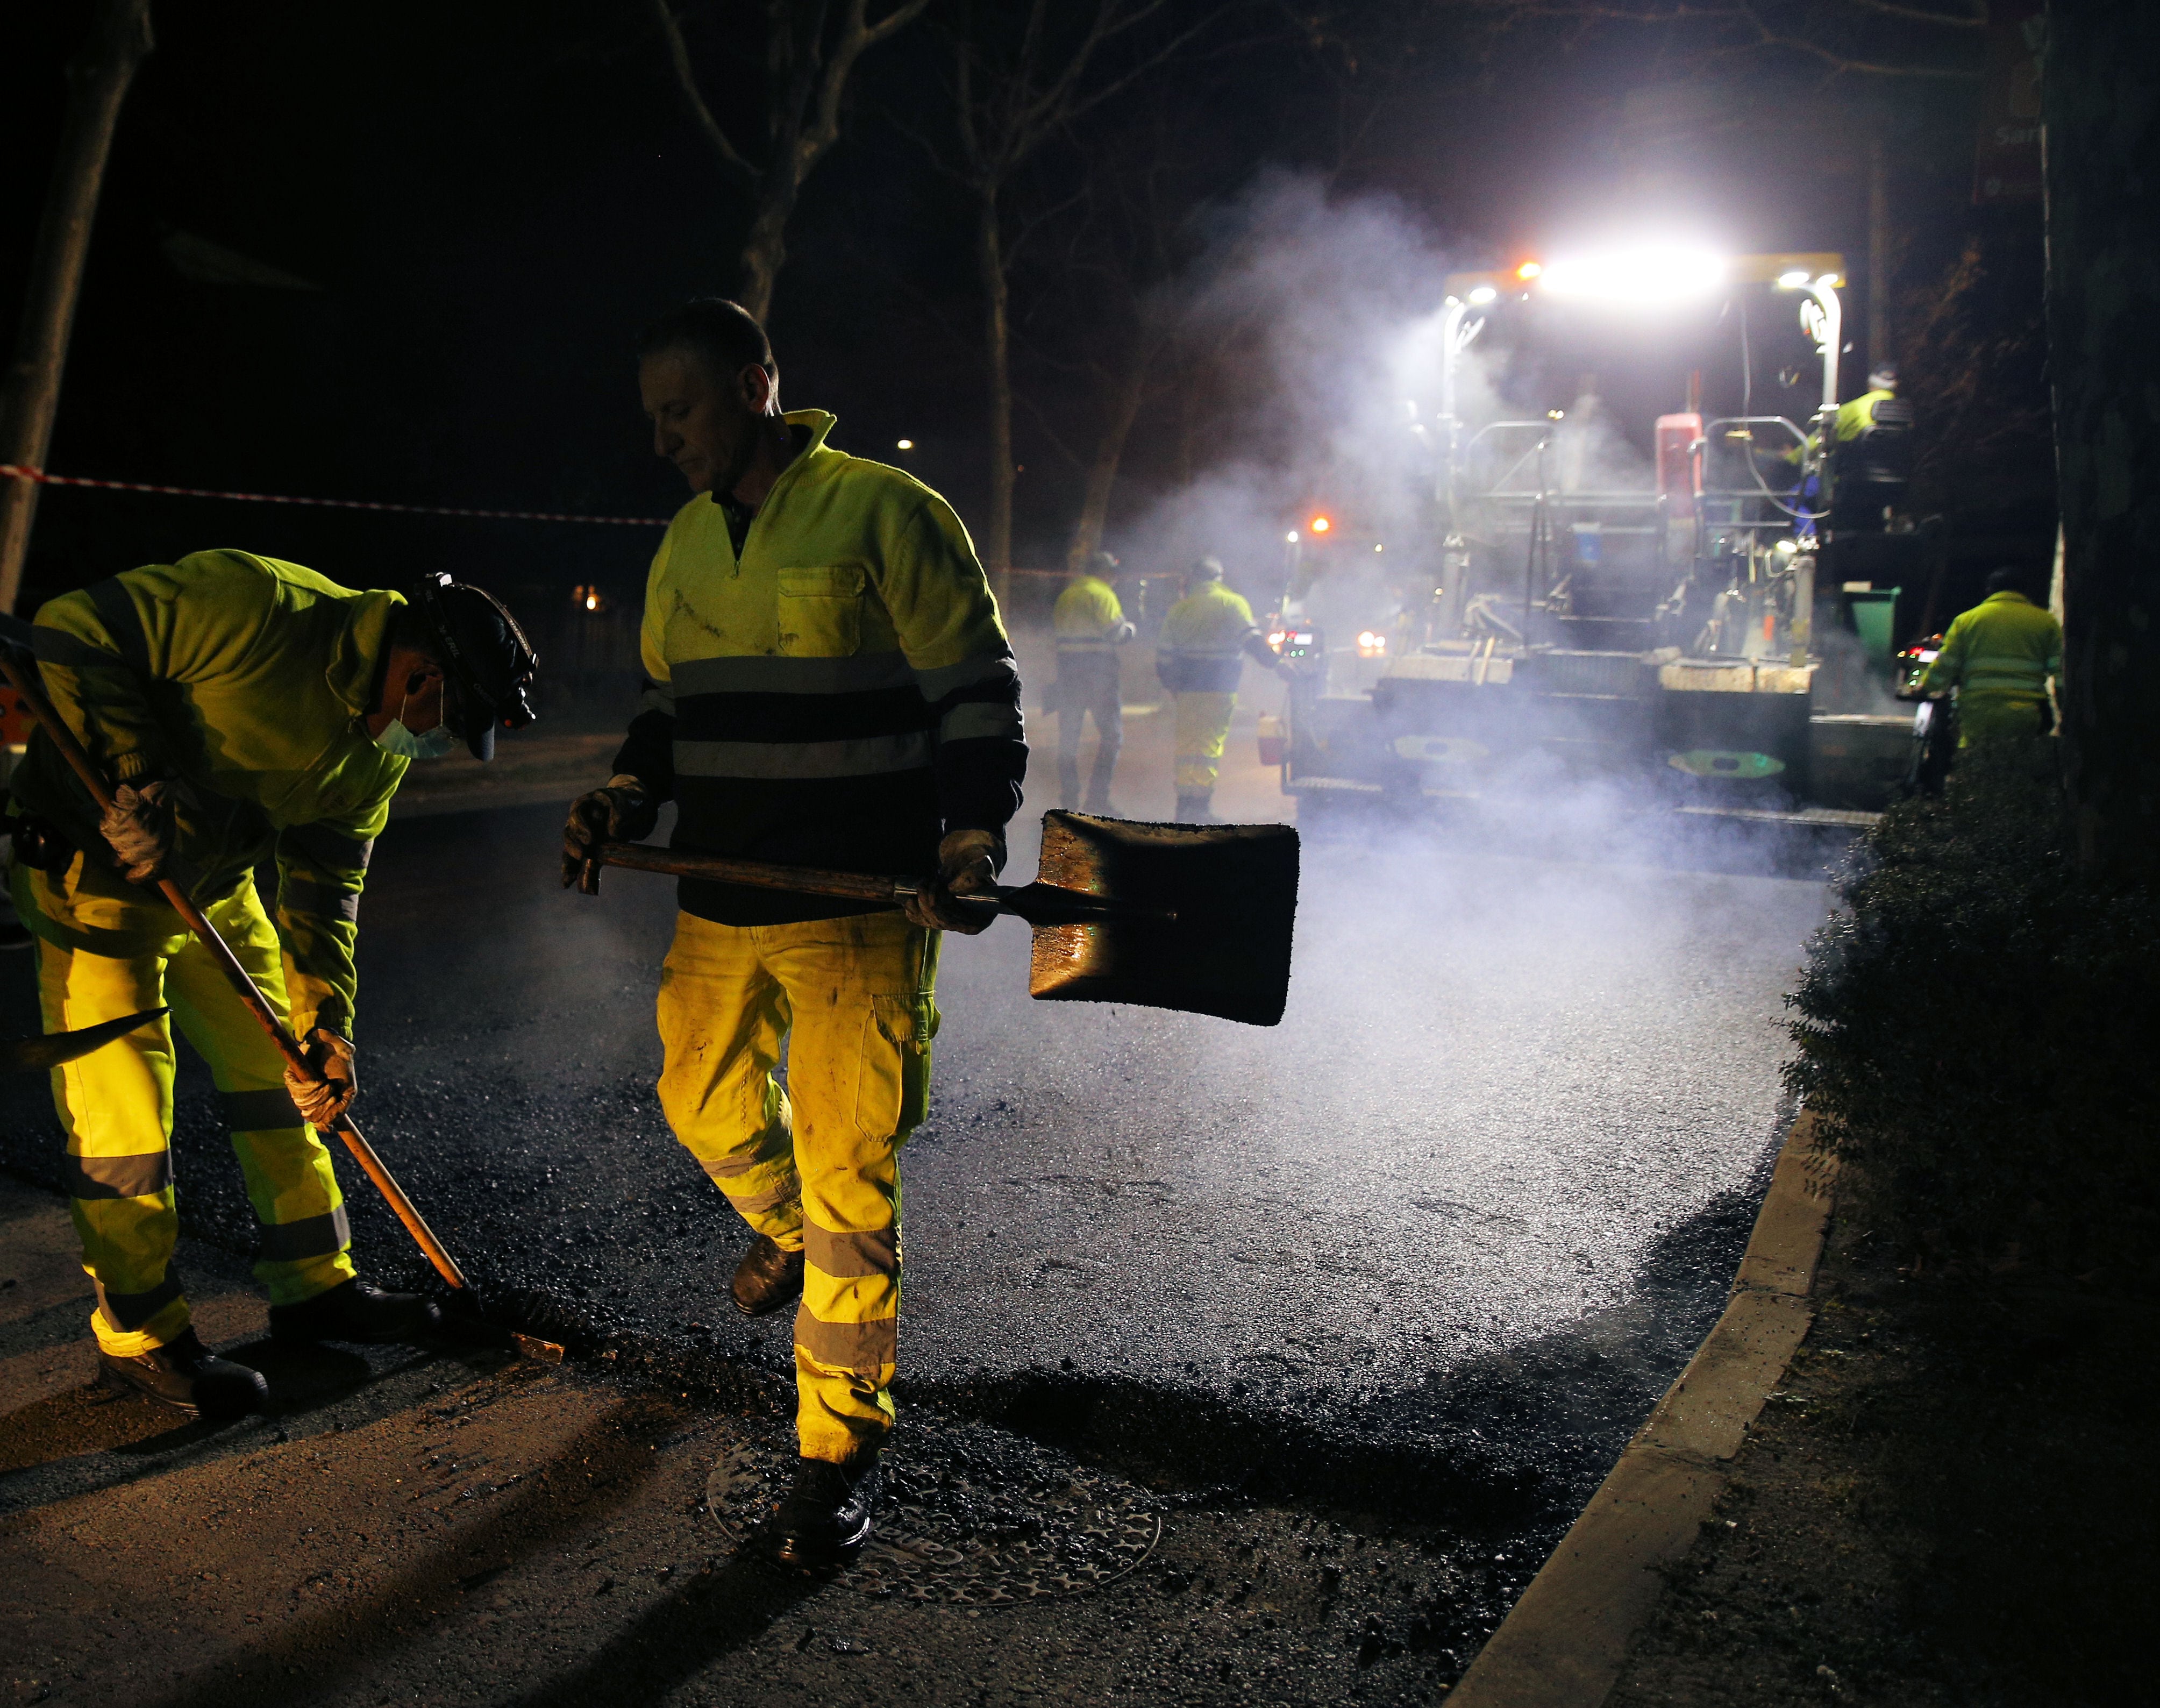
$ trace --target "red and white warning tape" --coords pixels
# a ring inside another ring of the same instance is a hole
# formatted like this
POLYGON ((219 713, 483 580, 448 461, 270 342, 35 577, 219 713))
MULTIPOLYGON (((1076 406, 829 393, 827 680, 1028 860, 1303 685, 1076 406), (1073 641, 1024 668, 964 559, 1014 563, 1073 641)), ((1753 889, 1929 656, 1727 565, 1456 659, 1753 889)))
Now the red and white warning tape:
POLYGON ((0 463, 0 477, 29 480, 39 484, 230 501, 454 517, 666 527, 670 519, 447 506, 197 489, 179 486, 55 475, 39 468, 0 463))
MULTIPOLYGON (((433 506, 191 488, 174 485, 56 475, 36 467, 0 463, 0 479, 25 480, 44 485, 218 500, 441 517, 569 523, 667 527, 672 519, 433 506)), ((1006 573, 1019 576, 1065 576, 1065 570, 1014 568, 1006 573)))

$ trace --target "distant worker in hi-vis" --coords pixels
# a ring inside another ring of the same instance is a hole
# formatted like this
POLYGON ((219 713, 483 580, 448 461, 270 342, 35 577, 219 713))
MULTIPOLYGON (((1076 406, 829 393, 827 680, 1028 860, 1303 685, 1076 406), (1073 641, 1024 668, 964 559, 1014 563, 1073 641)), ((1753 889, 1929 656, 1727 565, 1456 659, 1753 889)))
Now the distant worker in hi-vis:
POLYGON ((1955 618, 1919 687, 1924 695, 1943 695, 1955 688, 1960 750, 1996 740, 2047 735, 2053 724, 2047 681, 2062 672, 2062 631, 2055 618, 2021 591, 2022 572, 2005 566, 1987 577, 1984 601, 1955 618))
POLYGON ((1176 700, 1175 754, 1176 819, 1182 823, 1212 823, 1212 799, 1236 703, 1236 693, 1246 657, 1285 675, 1289 668, 1270 649, 1257 627, 1246 600, 1223 584, 1223 565, 1212 556, 1201 558, 1187 574, 1185 595, 1166 616, 1158 643, 1157 673, 1176 700))
POLYGON ((1052 687, 1051 708, 1058 716, 1060 803, 1093 813, 1115 816, 1109 790, 1123 742, 1119 650, 1135 636, 1134 625, 1126 620, 1110 579, 1119 561, 1106 551, 1092 553, 1058 598, 1052 615, 1059 672, 1052 687), (1084 803, 1080 797, 1079 761, 1084 723, 1091 714, 1095 722, 1097 745, 1084 803))

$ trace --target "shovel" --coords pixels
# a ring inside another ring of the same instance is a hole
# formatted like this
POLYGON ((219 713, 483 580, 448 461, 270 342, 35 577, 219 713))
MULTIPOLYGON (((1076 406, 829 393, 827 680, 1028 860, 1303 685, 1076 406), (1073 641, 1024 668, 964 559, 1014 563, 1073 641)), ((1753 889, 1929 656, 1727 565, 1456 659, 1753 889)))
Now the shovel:
MULTIPOLYGON (((1266 1027, 1280 1022, 1286 1003, 1296 898, 1298 833, 1286 825, 1202 827, 1137 823, 1054 810, 1045 815, 1037 880, 953 901, 988 916, 1014 914, 1034 929, 1029 992, 1037 999, 1114 1003, 1207 1015, 1266 1027)), ((644 844, 596 843, 579 882, 583 893, 598 894, 600 865, 900 907, 922 888, 922 880, 756 863, 644 844)))
POLYGON ((79 1029, 13 1040, 0 1040, 0 1072, 47 1070, 77 1059, 164 1015, 168 1010, 163 1006, 79 1029))

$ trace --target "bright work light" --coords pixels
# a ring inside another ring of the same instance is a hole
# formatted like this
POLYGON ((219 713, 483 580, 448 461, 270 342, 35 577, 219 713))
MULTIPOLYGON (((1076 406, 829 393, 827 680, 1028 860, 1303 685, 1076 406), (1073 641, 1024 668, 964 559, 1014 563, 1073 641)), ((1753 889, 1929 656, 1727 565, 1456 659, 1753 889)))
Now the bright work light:
POLYGON ((1553 296, 1628 305, 1651 305, 1701 297, 1716 289, 1726 278, 1726 262, 1708 250, 1671 247, 1641 246, 1548 263, 1537 279, 1540 288, 1553 296))
POLYGON ((1805 270, 1792 270, 1779 274, 1775 282, 1780 289, 1795 289, 1804 288, 1810 283, 1810 276, 1805 270))
POLYGON ((915 443, 910 439, 901 439, 897 441, 897 449, 904 451, 912 449, 915 443))
POLYGON ((1310 531, 1316 534, 1326 533, 1332 527, 1329 518, 1323 514, 1313 517, 1310 523, 1310 531))
POLYGON ((1496 299, 1498 293, 1494 287, 1483 285, 1473 288, 1469 294, 1468 302, 1472 306, 1482 306, 1491 303, 1496 299))

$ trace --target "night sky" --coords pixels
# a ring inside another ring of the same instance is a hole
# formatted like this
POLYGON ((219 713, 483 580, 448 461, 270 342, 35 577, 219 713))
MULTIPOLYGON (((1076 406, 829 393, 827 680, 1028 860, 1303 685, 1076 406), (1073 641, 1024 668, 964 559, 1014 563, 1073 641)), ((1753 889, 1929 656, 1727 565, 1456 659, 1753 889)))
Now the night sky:
MULTIPOLYGON (((729 289, 746 212, 683 117, 641 7, 556 1, 303 6, 167 1, 154 14, 158 42, 125 108, 89 267, 50 464, 55 471, 288 493, 666 517, 683 499, 676 475, 649 454, 629 354, 640 325, 682 296, 729 289), (204 239, 317 288, 284 290, 190 278, 174 258, 204 239)), ((1267 174, 1308 173, 1337 201, 1373 196, 1446 264, 1481 267, 1648 219, 1707 231, 1733 248, 1839 249, 1864 262, 1866 194, 1856 112, 1880 110, 1896 138, 1901 290, 1923 291, 1972 237, 1970 87, 1831 79, 1789 67, 1746 65, 1716 80, 1647 34, 1473 29, 1456 8, 1340 7, 1347 38, 1303 35, 1262 8, 1198 59, 1142 86, 1044 153, 1013 204, 1025 219, 1109 174, 1144 173, 1179 219, 1169 266, 1191 265, 1241 196, 1267 174)), ((921 27, 865 60, 844 139, 805 189, 772 318, 787 402, 833 409, 842 448, 883 457, 903 435, 920 446, 908 464, 980 526, 984 408, 968 200, 915 139, 948 134, 943 40, 921 27)), ((23 600, 138 563, 226 543, 299 559, 350 584, 393 584, 439 567, 542 596, 575 582, 634 587, 657 536, 640 530, 433 521, 46 490, 23 600)), ((1086 371, 1126 330, 1085 273, 1088 236, 1051 220, 1016 271, 1020 563, 1059 562, 1077 506, 1095 416, 1086 371)), ((89 7, 22 8, 0 75, 0 120, 16 186, 0 217, 0 312, 12 327, 62 104, 61 68, 89 7)), ((1129 449, 1110 531, 1215 454, 1274 454, 1252 425, 1269 408, 1232 354, 1149 404, 1129 449)), ((724 11, 692 16, 716 96, 754 100, 755 83, 723 80, 724 11)), ((1607 379, 1633 409, 1671 408, 1669 363, 1634 397, 1624 372, 1607 379)), ((1439 297, 1439 272, 1402 288, 1439 297)), ((1541 384, 1572 387, 1564 360, 1541 384)), ((2022 228, 1993 239, 2024 255, 2022 228)))

